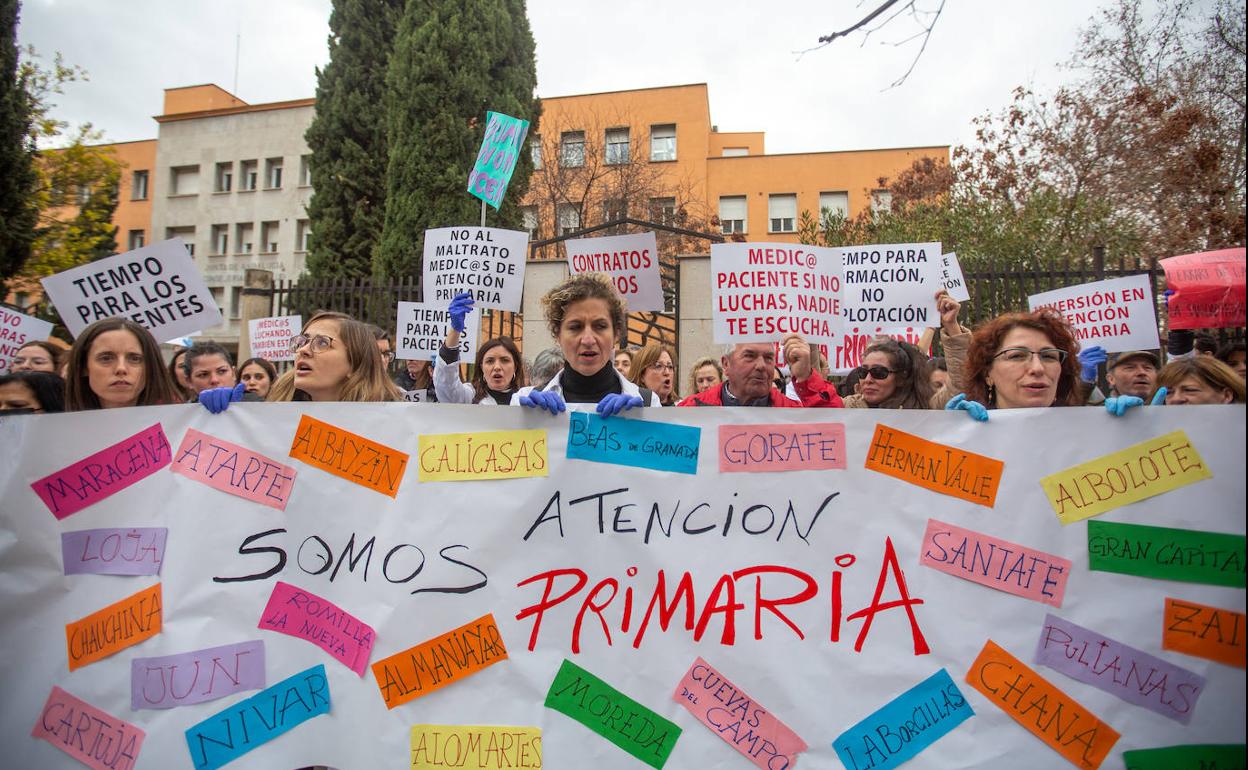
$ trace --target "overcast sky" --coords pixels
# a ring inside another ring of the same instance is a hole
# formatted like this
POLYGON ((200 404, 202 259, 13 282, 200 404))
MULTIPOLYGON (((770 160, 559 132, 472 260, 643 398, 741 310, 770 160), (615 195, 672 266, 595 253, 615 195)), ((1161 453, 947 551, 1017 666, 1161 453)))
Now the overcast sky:
MULTIPOLYGON (((816 0, 796 2, 642 0, 637 2, 529 0, 529 17, 537 45, 538 95, 551 96, 699 82, 708 82, 712 122, 723 131, 764 130, 769 153, 952 144, 972 139, 971 118, 1007 105, 1014 86, 1029 85, 1048 90, 1067 77, 1057 65, 1068 59, 1096 4, 1082 0, 949 0, 915 72, 900 88, 886 89, 908 67, 916 48, 891 45, 918 29, 908 20, 900 20, 862 45, 858 36, 800 56, 797 52, 815 45, 818 35, 845 27, 877 4, 877 0, 816 0)), ((72 123, 92 122, 110 142, 155 138, 163 88, 212 82, 234 91, 236 39, 241 41, 235 93, 250 104, 315 96, 315 68, 326 63, 330 0, 24 0, 18 42, 34 46, 47 61, 55 51, 89 72, 90 82, 71 84, 58 100, 57 116, 72 123)), ((919 0, 920 6, 935 7, 941 0, 919 0)))

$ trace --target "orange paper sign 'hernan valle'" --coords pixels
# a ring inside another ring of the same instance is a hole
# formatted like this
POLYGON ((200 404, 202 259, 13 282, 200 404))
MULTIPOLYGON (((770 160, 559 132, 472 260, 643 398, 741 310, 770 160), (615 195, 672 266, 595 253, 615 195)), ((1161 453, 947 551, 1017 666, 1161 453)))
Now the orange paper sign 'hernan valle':
POLYGON ((116 653, 125 648, 139 643, 159 633, 162 626, 162 610, 161 583, 151 586, 65 626, 68 654, 68 666, 71 671, 116 653))
POLYGON ((1245 668, 1245 614, 1231 610, 1166 597, 1165 602, 1162 648, 1211 660, 1240 668, 1245 668))
POLYGON ((508 657, 501 635, 492 614, 488 614, 458 628, 374 663, 371 667, 386 706, 390 709, 458 681, 508 657))
POLYGON ((989 639, 968 672, 965 681, 1077 767, 1093 770, 1101 764, 1121 735, 1081 705, 989 639))
POLYGON ((928 489, 989 507, 993 507, 1004 466, 1002 461, 930 441, 877 423, 864 467, 928 489))
POLYGON ((407 454, 375 442, 336 426, 303 415, 297 428, 289 455, 325 471, 395 498, 409 458, 407 454))

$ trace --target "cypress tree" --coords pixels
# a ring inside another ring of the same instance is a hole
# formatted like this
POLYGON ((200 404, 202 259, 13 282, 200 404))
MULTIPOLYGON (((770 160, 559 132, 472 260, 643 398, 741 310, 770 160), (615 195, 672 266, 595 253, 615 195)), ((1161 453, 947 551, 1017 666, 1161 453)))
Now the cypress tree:
MULTIPOLYGON (((386 113, 390 150, 386 176, 387 198, 382 238, 374 259, 374 274, 379 278, 421 274, 424 229, 479 223, 480 201, 466 192, 468 176, 485 132, 485 113, 491 110, 531 121, 530 135, 536 132, 539 106, 534 96, 536 84, 534 45, 523 0, 410 0, 397 32, 387 78, 386 113)), ((529 152, 521 152, 503 204, 496 214, 491 208, 487 225, 517 228, 521 217, 516 203, 526 191, 532 168, 529 152)))
POLYGON ((0 0, 0 285, 18 273, 29 257, 37 220, 37 208, 33 199, 39 181, 34 166, 34 147, 32 135, 30 102, 24 81, 19 75, 19 53, 16 36, 20 4, 17 0, 0 0))
POLYGON ((310 169, 315 190, 307 208, 311 227, 307 267, 314 278, 369 275, 372 257, 381 233, 385 194, 385 170, 388 157, 383 104, 385 75, 394 35, 404 4, 403 0, 334 0, 330 18, 329 63, 317 73, 316 114, 305 136, 311 151, 310 169))

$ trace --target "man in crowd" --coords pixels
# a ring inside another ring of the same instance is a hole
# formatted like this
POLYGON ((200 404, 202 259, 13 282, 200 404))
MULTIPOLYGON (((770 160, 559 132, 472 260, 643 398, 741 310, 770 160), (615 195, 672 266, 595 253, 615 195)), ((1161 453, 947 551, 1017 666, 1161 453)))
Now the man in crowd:
POLYGON ((677 406, 740 406, 798 408, 805 406, 819 406, 840 407, 842 403, 833 386, 825 382, 813 366, 810 346, 799 337, 794 336, 786 339, 785 350, 801 401, 790 398, 774 386, 776 367, 775 347, 770 343, 744 343, 726 346, 721 361, 725 381, 720 385, 690 396, 679 402, 677 406))
POLYGON ((1148 400, 1155 389, 1159 363, 1157 355, 1149 351, 1127 351, 1110 355, 1107 362, 1106 379, 1113 396, 1129 395, 1148 400))

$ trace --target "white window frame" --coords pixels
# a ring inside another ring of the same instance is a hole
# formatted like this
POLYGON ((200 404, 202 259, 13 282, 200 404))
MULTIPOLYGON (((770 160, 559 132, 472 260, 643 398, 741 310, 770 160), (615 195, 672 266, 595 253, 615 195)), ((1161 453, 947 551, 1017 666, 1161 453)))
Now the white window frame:
POLYGON ((232 191, 233 171, 233 162, 216 164, 214 178, 214 192, 221 193, 227 193, 232 191))
POLYGON ((650 199, 650 214, 651 220, 669 226, 675 226, 677 218, 677 205, 674 197, 658 197, 650 199))
POLYGON ((140 229, 138 230, 130 230, 127 237, 128 251, 132 251, 136 249, 143 248, 145 244, 146 235, 145 230, 140 229))
POLYGON ((279 239, 281 234, 281 221, 273 220, 261 222, 260 233, 261 253, 268 254, 278 253, 280 243, 279 239))
POLYGON ((768 209, 769 233, 796 233, 797 196, 794 192, 768 195, 768 209))
POLYGON ((266 158, 265 171, 265 178, 266 190, 274 190, 282 188, 283 162, 283 157, 266 158))
POLYGON ((630 136, 628 127, 606 129, 604 133, 604 162, 609 165, 624 165, 630 163, 630 136))
POLYGON ((530 155, 534 170, 541 170, 543 162, 541 136, 536 134, 530 138, 530 155))
POLYGON ((838 191, 824 191, 819 193, 819 219, 822 221, 825 210, 830 210, 839 211, 843 217, 848 218, 849 214, 849 195, 848 191, 840 190, 838 191), (827 205, 829 202, 835 204, 835 201, 829 200, 837 196, 843 197, 843 205, 827 205))
POLYGON ((235 242, 238 253, 245 254, 251 254, 254 250, 254 223, 250 222, 242 222, 236 224, 235 231, 235 242))
POLYGON ((148 199, 149 191, 149 170, 137 170, 132 172, 132 193, 131 200, 138 201, 148 199))
POLYGON ((251 192, 257 190, 259 182, 259 168, 257 159, 240 161, 240 183, 239 192, 251 192))
POLYGON ((312 172, 310 166, 311 154, 300 156, 300 181, 299 186, 304 187, 312 187, 312 172))
POLYGON ((537 206, 532 205, 520 207, 524 229, 528 232, 529 240, 537 240, 540 227, 540 220, 537 206))
POLYGON ((562 133, 560 139, 559 164, 561 168, 576 168, 585 166, 585 131, 568 131, 562 133), (575 140, 579 135, 579 142, 575 140))
POLYGON ((557 219, 558 235, 563 235, 581 229, 581 213, 579 204, 569 203, 562 203, 557 205, 557 219))
POLYGON ((311 228, 309 219, 299 219, 297 223, 296 251, 301 252, 307 252, 309 249, 311 228))
POLYGON ((885 213, 892 211, 892 192, 886 189, 876 189, 871 191, 871 204, 873 213, 885 213))
POLYGON ((721 196, 719 200, 719 216, 722 234, 746 234, 748 230, 748 195, 736 195, 734 196, 721 196))
POLYGON ((224 256, 228 254, 229 232, 229 224, 213 224, 211 233, 213 250, 211 256, 224 256))
POLYGON ((657 124, 650 127, 650 161, 655 162, 677 161, 677 129, 676 124, 657 124))

